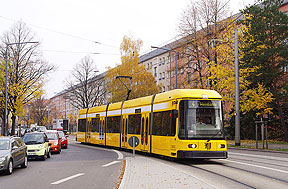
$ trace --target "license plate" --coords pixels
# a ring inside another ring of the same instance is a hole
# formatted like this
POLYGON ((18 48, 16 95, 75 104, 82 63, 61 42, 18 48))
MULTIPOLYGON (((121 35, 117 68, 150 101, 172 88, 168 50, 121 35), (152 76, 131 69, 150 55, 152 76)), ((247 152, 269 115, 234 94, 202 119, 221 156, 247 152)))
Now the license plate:
POLYGON ((36 155, 36 153, 30 153, 32 152, 28 153, 28 155, 36 155))

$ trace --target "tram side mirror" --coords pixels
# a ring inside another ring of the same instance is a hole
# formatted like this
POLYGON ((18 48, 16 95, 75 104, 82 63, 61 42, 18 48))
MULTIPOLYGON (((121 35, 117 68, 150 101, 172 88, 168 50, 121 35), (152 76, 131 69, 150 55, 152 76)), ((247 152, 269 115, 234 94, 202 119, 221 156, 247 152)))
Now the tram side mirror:
POLYGON ((172 110, 172 118, 174 119, 178 118, 178 111, 176 110, 172 110))

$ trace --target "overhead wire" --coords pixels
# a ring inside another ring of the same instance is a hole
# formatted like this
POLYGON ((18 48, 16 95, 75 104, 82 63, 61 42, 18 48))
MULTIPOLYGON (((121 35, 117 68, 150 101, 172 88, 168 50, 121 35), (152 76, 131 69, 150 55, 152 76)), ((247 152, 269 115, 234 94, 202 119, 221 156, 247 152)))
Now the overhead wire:
MULTIPOLYGON (((29 23, 25 22, 27 24, 33 27, 34 27, 44 30, 55 33, 70 37, 75 38, 82 40, 91 42, 97 44, 110 47, 114 48, 118 48, 118 47, 108 44, 93 40, 78 36, 67 33, 62 32, 54 30, 44 27, 29 23)), ((12 21, 16 22, 16 20, 2 16, 0 15, 1 18, 12 21)))

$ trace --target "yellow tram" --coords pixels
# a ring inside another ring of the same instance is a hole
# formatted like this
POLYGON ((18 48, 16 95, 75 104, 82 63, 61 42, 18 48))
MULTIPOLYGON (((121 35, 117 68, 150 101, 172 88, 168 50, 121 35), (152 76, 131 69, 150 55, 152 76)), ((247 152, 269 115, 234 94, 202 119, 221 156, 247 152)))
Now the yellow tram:
POLYGON ((177 89, 150 96, 144 97, 87 109, 83 109, 79 111, 77 138, 76 140, 83 143, 89 143, 122 148, 127 149, 133 149, 128 143, 129 138, 135 135, 139 140, 139 145, 134 149, 139 151, 167 156, 175 158, 227 158, 227 145, 224 139, 223 122, 221 96, 217 92, 212 90, 192 89, 177 89))

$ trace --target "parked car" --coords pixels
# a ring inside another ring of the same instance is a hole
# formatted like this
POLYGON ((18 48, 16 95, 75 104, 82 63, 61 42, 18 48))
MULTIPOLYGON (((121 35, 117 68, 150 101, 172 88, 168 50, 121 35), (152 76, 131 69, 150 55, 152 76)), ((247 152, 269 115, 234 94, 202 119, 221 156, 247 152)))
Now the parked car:
POLYGON ((63 131, 57 131, 61 141, 61 148, 64 148, 62 149, 66 148, 67 150, 68 146, 68 137, 67 139, 68 135, 65 135, 63 131))
POLYGON ((51 149, 51 152, 60 153, 61 151, 61 141, 57 130, 48 130, 45 132, 48 138, 51 149))
POLYGON ((12 174, 14 168, 19 166, 19 164, 22 168, 26 168, 28 166, 27 153, 27 148, 22 139, 23 138, 17 137, 13 137, 9 136, 7 137, 0 137, 0 171, 4 171, 7 174, 12 174))
POLYGON ((42 160, 46 160, 46 159, 51 157, 49 142, 49 141, 46 134, 42 132, 32 132, 30 133, 26 133, 23 138, 23 140, 27 147, 27 152, 28 158, 41 158, 42 160))
POLYGON ((42 132, 46 132, 47 130, 48 129, 44 126, 36 126, 35 131, 42 132))

